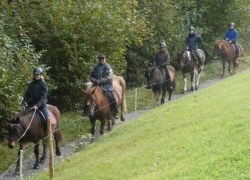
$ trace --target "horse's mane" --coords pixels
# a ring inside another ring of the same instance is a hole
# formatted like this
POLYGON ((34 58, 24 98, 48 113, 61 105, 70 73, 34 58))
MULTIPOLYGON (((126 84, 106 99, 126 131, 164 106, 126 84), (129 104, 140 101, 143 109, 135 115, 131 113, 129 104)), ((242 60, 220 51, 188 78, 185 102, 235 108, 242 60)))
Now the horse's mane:
POLYGON ((87 96, 91 97, 95 96, 96 101, 99 102, 101 97, 104 96, 103 93, 103 89, 99 86, 94 86, 90 88, 87 90, 87 96))

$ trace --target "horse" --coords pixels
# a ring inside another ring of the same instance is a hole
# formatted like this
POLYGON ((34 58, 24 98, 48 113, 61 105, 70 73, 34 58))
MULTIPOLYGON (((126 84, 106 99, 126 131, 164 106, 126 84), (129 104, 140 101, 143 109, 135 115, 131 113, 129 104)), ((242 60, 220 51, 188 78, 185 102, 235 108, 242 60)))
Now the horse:
MULTIPOLYGON (((115 119, 112 117, 109 103, 108 98, 104 95, 104 91, 106 91, 100 86, 92 86, 83 91, 86 96, 85 100, 87 105, 85 110, 84 109, 85 115, 89 115, 89 119, 91 124, 91 133, 93 138, 94 138, 95 132, 95 126, 96 120, 100 120, 101 123, 100 134, 103 135, 106 122, 108 126, 107 130, 110 131, 112 130, 112 127, 115 123, 115 119)), ((125 121, 125 119, 124 115, 126 111, 126 101, 125 96, 126 84, 124 79, 120 76, 113 75, 112 82, 114 94, 117 106, 120 107, 120 115, 121 121, 125 121)))
POLYGON ((198 90, 201 73, 203 71, 205 62, 205 53, 200 49, 198 49, 201 58, 200 59, 200 63, 202 64, 197 64, 197 62, 193 56, 190 51, 186 51, 186 50, 179 54, 179 63, 181 67, 184 81, 184 87, 182 93, 185 94, 187 90, 187 78, 186 80, 187 74, 190 74, 191 76, 191 91, 198 90))
MULTIPOLYGON (((47 149, 47 139, 46 141, 47 133, 47 126, 41 123, 40 116, 37 112, 38 111, 30 108, 26 108, 26 109, 18 113, 14 119, 10 121, 8 129, 9 133, 8 142, 8 146, 10 149, 14 148, 15 144, 19 142, 18 159, 16 165, 16 172, 18 172, 20 168, 19 165, 20 157, 19 159, 20 154, 20 150, 24 150, 26 143, 31 142, 35 143, 34 149, 35 159, 36 157, 35 163, 33 169, 40 169, 39 163, 44 163, 46 159, 47 149), (43 153, 39 161, 39 143, 42 139, 43 147, 43 153)), ((52 122, 52 129, 56 145, 56 155, 60 157, 61 153, 59 146, 59 142, 63 139, 58 128, 60 119, 60 113, 59 109, 55 106, 47 104, 47 107, 52 120, 56 122, 52 122)))
POLYGON ((166 71, 157 66, 153 66, 148 69, 147 71, 148 75, 146 75, 150 78, 152 85, 152 89, 154 96, 155 101, 158 102, 160 98, 160 94, 161 96, 161 104, 164 104, 165 102, 166 91, 168 91, 169 96, 168 97, 169 102, 171 99, 172 93, 175 89, 176 85, 176 72, 173 66, 167 65, 167 69, 169 74, 169 79, 166 79, 166 71), (170 88, 170 84, 169 81, 172 83, 173 89, 170 88))
MULTIPOLYGON (((214 43, 214 54, 222 59, 222 63, 223 69, 221 77, 224 77, 225 70, 225 66, 226 60, 228 63, 228 70, 230 74, 232 74, 236 72, 238 68, 239 64, 239 58, 237 58, 235 54, 235 50, 233 46, 228 42, 224 40, 216 40, 214 43), (231 69, 231 64, 233 64, 233 72, 231 69)), ((245 52, 240 44, 238 44, 239 53, 239 57, 240 57, 242 52, 245 52)))

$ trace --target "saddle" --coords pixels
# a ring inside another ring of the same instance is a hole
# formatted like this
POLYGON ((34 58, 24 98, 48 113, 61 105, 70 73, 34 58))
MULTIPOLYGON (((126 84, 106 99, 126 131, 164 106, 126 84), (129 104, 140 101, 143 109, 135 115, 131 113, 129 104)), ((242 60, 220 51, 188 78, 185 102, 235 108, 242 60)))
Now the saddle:
POLYGON ((40 110, 37 110, 36 112, 38 119, 39 122, 42 127, 46 129, 47 127, 47 120, 44 115, 40 110))
MULTIPOLYGON (((47 120, 44 115, 40 110, 37 110, 36 112, 38 119, 38 120, 42 127, 46 129, 47 127, 47 120)), ((52 113, 48 110, 49 115, 48 119, 50 119, 52 125, 55 125, 56 123, 56 119, 52 113)))

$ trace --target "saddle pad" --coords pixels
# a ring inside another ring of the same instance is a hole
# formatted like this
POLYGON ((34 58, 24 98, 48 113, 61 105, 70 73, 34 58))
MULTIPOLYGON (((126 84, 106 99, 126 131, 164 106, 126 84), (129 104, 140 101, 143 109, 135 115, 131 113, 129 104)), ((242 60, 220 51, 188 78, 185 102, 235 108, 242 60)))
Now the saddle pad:
POLYGON ((54 125, 56 124, 56 119, 54 115, 49 111, 49 119, 51 120, 51 124, 54 125))
MULTIPOLYGON (((46 120, 44 115, 41 111, 37 111, 37 112, 39 119, 41 125, 45 127, 47 127, 47 120, 46 120)), ((51 124, 54 125, 56 124, 56 119, 52 113, 48 110, 49 116, 50 121, 51 119, 51 124)))

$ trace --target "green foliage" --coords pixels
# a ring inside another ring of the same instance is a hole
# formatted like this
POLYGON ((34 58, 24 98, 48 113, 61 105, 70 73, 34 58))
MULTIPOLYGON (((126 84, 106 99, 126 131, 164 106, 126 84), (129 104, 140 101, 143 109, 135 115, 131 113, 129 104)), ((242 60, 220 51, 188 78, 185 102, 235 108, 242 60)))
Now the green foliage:
MULTIPOLYGON (((146 68, 148 63, 152 60, 152 58, 158 50, 160 42, 165 41, 167 44, 171 59, 171 64, 178 68, 177 55, 183 50, 185 38, 188 34, 188 29, 190 25, 193 25, 202 36, 203 40, 200 47, 206 54, 207 62, 211 62, 213 59, 212 51, 214 39, 222 39, 225 32, 228 27, 229 22, 235 22, 237 30, 239 31, 240 36, 239 40, 245 48, 249 49, 250 46, 247 40, 249 36, 249 27, 248 23, 250 18, 249 11, 250 5, 248 0, 209 0, 211 1, 203 0, 191 0, 187 1, 179 0, 160 0, 156 1, 142 0, 138 0, 138 10, 141 16, 145 18, 147 26, 150 30, 151 34, 144 42, 144 46, 138 47, 133 46, 127 53, 128 68, 129 72, 133 71, 139 72, 146 68), (134 55, 134 54, 136 54, 136 59, 134 55)), ((144 74, 140 72, 138 76, 127 76, 127 80, 130 82, 141 82, 141 79, 145 79, 144 74)))
POLYGON ((48 73, 54 82, 53 89, 50 89, 50 102, 57 104, 66 109, 75 109, 79 103, 79 97, 81 93, 80 89, 84 83, 88 78, 91 69, 97 62, 96 60, 99 53, 103 53, 107 55, 108 61, 114 69, 116 74, 121 74, 125 71, 126 63, 124 56, 127 47, 132 44, 142 44, 144 36, 147 36, 147 30, 143 18, 139 18, 135 6, 134 1, 87 1, 38 1, 33 0, 28 2, 20 2, 12 5, 12 10, 16 16, 11 18, 15 24, 24 28, 27 32, 37 50, 46 50, 41 60, 42 63, 46 63, 51 68, 48 73))
POLYGON ((9 29, 5 30, 6 26, 6 22, 4 20, 0 20, 0 102, 1 100, 0 107, 0 133, 5 122, 6 118, 10 117, 11 113, 16 111, 19 109, 23 94, 26 87, 31 78, 33 68, 37 65, 40 54, 36 53, 30 42, 30 39, 25 35, 24 31, 20 28, 18 34, 13 33, 10 35, 9 29))

